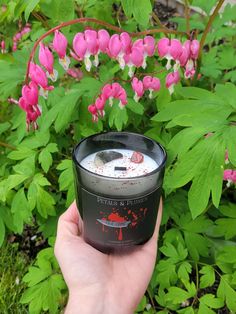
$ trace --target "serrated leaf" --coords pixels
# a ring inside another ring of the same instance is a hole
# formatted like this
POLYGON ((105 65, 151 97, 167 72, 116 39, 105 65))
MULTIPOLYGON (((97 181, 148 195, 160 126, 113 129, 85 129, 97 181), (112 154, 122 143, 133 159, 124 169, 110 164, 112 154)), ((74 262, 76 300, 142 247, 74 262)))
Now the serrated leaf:
POLYGON ((167 297, 166 295, 167 300, 169 300, 175 304, 178 304, 184 302, 189 299, 189 298, 193 296, 193 295, 189 293, 189 292, 178 287, 170 287, 168 290, 167 297))
POLYGON ((200 303, 202 303, 209 307, 214 309, 218 309, 224 306, 224 303, 222 299, 214 297, 216 296, 212 294, 206 294, 199 299, 200 303))
POLYGON ((41 187, 39 186, 37 186, 36 205, 39 213, 43 218, 47 218, 49 214, 50 215, 55 215, 55 207, 54 209, 55 202, 54 198, 46 191, 41 187))
POLYGON ((133 16, 132 15, 133 9, 134 0, 121 0, 122 6, 126 16, 129 17, 133 16))
POLYGON ((185 261, 181 263, 178 270, 178 276, 180 280, 189 280, 189 274, 191 274, 192 268, 191 264, 189 262, 185 261))
POLYGON ((113 106, 109 115, 109 126, 111 127, 115 126, 118 131, 121 131, 128 121, 128 117, 127 110, 125 107, 122 109, 121 109, 115 104, 113 106))
POLYGON ((0 248, 3 243, 5 236, 5 225, 3 220, 1 216, 0 217, 0 248))
POLYGON ((8 158, 12 159, 13 160, 19 160, 24 159, 35 154, 35 152, 27 147, 18 147, 17 150, 13 151, 8 154, 8 158))
POLYGON ((176 263, 180 261, 185 259, 187 256, 187 251, 180 242, 176 248, 170 243, 168 242, 163 246, 159 249, 159 250, 168 257, 174 262, 176 263))
POLYGON ((222 275, 221 278, 219 286, 217 290, 217 296, 226 302, 226 304, 230 311, 236 312, 236 291, 230 286, 229 281, 229 276, 227 275, 222 275))
POLYGON ((213 267, 209 265, 205 265, 207 266, 203 266, 199 272, 199 273, 203 275, 200 278, 200 287, 201 289, 212 286, 214 284, 215 280, 215 272, 213 267))
POLYGON ((59 183, 60 191, 67 190, 73 185, 73 174, 72 161, 70 160, 63 160, 57 167, 58 170, 63 170, 59 177, 59 183))
POLYGON ((236 246, 225 246, 227 247, 223 247, 218 253, 216 259, 218 263, 218 261, 222 262, 227 263, 232 263, 232 264, 236 263, 236 246))
POLYGON ((31 156, 26 158, 20 162, 17 163, 13 168, 15 172, 19 174, 26 175, 29 177, 33 176, 33 175, 35 171, 35 154, 34 154, 31 156))
POLYGON ((133 0, 133 14, 136 21, 140 24, 144 26, 146 26, 148 25, 152 10, 152 5, 150 0, 143 0, 141 1, 137 0, 133 0))
POLYGON ((209 254, 209 245, 210 247, 209 241, 208 239, 203 237, 202 235, 185 231, 184 234, 185 242, 188 249, 189 253, 194 260, 197 261, 199 260, 199 256, 207 257, 209 254), (193 244, 194 242, 194 246, 193 244))
POLYGON ((176 266, 172 261, 166 260, 162 260, 157 264, 154 279, 155 282, 160 284, 160 288, 161 287, 164 289, 176 284, 178 278, 176 272, 176 266))
POLYGON ((13 222, 16 227, 16 229, 18 233, 22 233, 23 229, 24 223, 29 223, 31 219, 32 216, 25 194, 23 187, 22 189, 18 190, 14 197, 12 201, 11 207, 11 211, 13 215, 13 222))
POLYGON ((144 108, 142 104, 138 102, 136 102, 132 99, 130 98, 129 97, 127 106, 126 108, 137 114, 142 115, 144 112, 144 108))
POLYGON ((204 303, 200 303, 200 305, 197 313, 200 314, 215 314, 215 312, 206 305, 204 303))
POLYGON ((34 9, 40 1, 41 0, 30 0, 25 9, 25 19, 27 23, 29 16, 34 9))

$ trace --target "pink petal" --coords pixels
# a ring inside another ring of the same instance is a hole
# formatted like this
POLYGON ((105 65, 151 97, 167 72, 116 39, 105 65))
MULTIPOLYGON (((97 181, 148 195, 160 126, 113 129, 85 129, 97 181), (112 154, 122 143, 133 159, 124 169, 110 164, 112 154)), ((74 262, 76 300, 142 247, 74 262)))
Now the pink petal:
POLYGON ((170 40, 167 38, 163 38, 159 40, 157 44, 157 48, 159 56, 162 58, 166 55, 168 54, 170 46, 170 40))
POLYGON ((105 53, 108 47, 109 42, 110 38, 110 36, 108 32, 105 30, 103 29, 98 31, 98 46, 101 52, 105 53))
POLYGON ((75 52, 79 57, 79 58, 83 59, 85 55, 87 48, 87 44, 85 40, 84 35, 83 33, 77 33, 74 38, 73 41, 73 48, 75 52))
POLYGON ((113 34, 115 35, 112 35, 109 41, 109 43, 108 48, 111 56, 115 58, 117 57, 120 52, 122 48, 122 44, 121 42, 118 34, 113 34))
POLYGON ((66 38, 62 33, 57 30, 56 30, 54 35, 53 44, 53 48, 57 53, 61 59, 65 57, 66 53, 67 46, 68 42, 66 38))

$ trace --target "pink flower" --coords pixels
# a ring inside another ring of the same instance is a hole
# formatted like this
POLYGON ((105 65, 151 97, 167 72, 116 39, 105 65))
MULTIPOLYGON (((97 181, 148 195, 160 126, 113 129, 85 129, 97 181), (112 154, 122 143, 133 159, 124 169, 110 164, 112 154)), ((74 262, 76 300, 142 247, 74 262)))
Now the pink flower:
POLYGON ((225 164, 229 164, 229 161, 228 150, 226 150, 225 155, 225 164))
POLYGON ((55 82, 57 78, 58 74, 58 72, 53 68, 54 60, 53 54, 51 52, 48 47, 46 47, 41 41, 40 43, 39 56, 39 60, 42 66, 43 65, 47 71, 46 74, 51 80, 55 82))
POLYGON ((198 57, 200 45, 198 40, 191 40, 193 41, 187 40, 184 44, 183 49, 187 51, 188 57, 187 62, 183 65, 185 65, 185 72, 184 74, 186 79, 193 77, 195 73, 196 61, 196 60, 198 57))
POLYGON ((33 81, 41 87, 40 89, 40 93, 39 94, 41 95, 45 98, 47 98, 48 92, 48 90, 51 90, 55 88, 52 86, 48 86, 48 82, 47 77, 45 73, 41 67, 36 64, 32 62, 31 61, 30 66, 29 75, 32 81, 33 81))
POLYGON ((171 60, 177 60, 182 53, 182 46, 179 40, 175 39, 168 40, 170 39, 167 38, 161 38, 157 44, 157 47, 158 53, 161 58, 166 58, 167 60, 166 68, 168 71, 171 67, 171 60))
POLYGON ((1 42, 1 52, 2 54, 6 53, 6 47, 5 42, 3 39, 1 42))
POLYGON ((108 48, 108 55, 113 58, 117 59, 119 63, 121 69, 124 69, 125 65, 124 55, 129 53, 131 48, 131 43, 132 45, 131 39, 128 33, 124 32, 119 35, 117 34, 112 35, 109 41, 108 48))
POLYGON ((38 91, 38 87, 36 83, 32 81, 28 84, 30 85, 24 85, 22 88, 22 96, 28 105, 34 106, 38 105, 38 95, 39 95, 38 91))
POLYGON ((30 32, 31 30, 31 25, 27 23, 21 31, 22 32, 20 32, 22 36, 25 34, 30 32))
POLYGON ((70 60, 68 56, 66 55, 66 51, 68 42, 66 38, 62 33, 57 30, 56 30, 54 34, 53 45, 53 50, 58 54, 59 58, 59 62, 65 70, 68 70, 70 62, 70 60))
POLYGON ((123 109, 127 104, 128 103, 127 98, 127 94, 124 88, 121 88, 119 91, 119 92, 117 96, 117 97, 120 101, 118 105, 121 108, 119 109, 123 109))
POLYGON ((150 94, 149 92, 149 97, 151 100, 152 96, 153 91, 157 91, 160 90, 160 80, 158 78, 149 76, 145 76, 143 79, 143 82, 144 90, 149 90, 150 94))
POLYGON ((67 74, 76 79, 79 81, 83 78, 83 73, 79 68, 73 67, 75 68, 70 68, 67 70, 67 74))
POLYGON ((109 98, 109 105, 112 106, 113 102, 113 98, 121 100, 120 101, 119 105, 121 109, 122 108, 127 104, 127 95, 123 87, 118 83, 117 83, 110 84, 106 84, 102 89, 102 95, 105 100, 108 100, 109 98))
POLYGON ((172 72, 167 75, 166 78, 166 89, 167 87, 171 95, 174 91, 174 85, 176 85, 180 80, 180 76, 178 71, 174 72, 172 72))
POLYGON ((96 106, 93 104, 88 106, 88 110, 92 115, 92 120, 93 122, 97 122, 98 120, 98 114, 96 106))
POLYGON ((99 30, 97 34, 98 40, 98 44, 99 52, 101 52, 106 53, 107 51, 110 38, 110 36, 108 32, 106 30, 102 29, 100 30, 99 30))
POLYGON ((150 57, 154 55, 155 49, 155 39, 151 36, 147 36, 143 39, 139 39, 137 40, 133 43, 133 47, 136 47, 143 51, 143 62, 142 67, 145 69, 147 65, 146 63, 146 59, 148 55, 150 57))
POLYGON ((17 49, 17 42, 13 42, 12 50, 14 53, 17 49))
POLYGON ((99 47, 98 43, 97 32, 93 30, 87 30, 83 33, 77 33, 74 38, 73 41, 73 48, 80 60, 84 60, 86 69, 87 71, 91 71, 92 63, 89 56, 93 55, 95 56, 94 65, 97 66, 98 64, 98 51, 99 47))
POLYGON ((142 97, 144 93, 144 88, 143 83, 140 79, 139 81, 138 78, 134 77, 131 84, 133 89, 135 93, 134 98, 135 102, 138 102, 141 97, 142 97))
POLYGON ((144 54, 142 49, 138 47, 132 47, 130 53, 125 55, 124 58, 125 62, 129 68, 128 76, 132 77, 134 73, 134 67, 141 67, 144 61, 144 54))
POLYGON ((223 180, 227 181, 227 186, 228 188, 231 184, 232 183, 236 184, 236 170, 229 169, 225 169, 227 170, 224 170, 223 180))
POLYGON ((104 106, 105 108, 106 99, 103 94, 101 95, 97 98, 95 102, 95 106, 97 110, 101 117, 103 117, 105 115, 104 106))

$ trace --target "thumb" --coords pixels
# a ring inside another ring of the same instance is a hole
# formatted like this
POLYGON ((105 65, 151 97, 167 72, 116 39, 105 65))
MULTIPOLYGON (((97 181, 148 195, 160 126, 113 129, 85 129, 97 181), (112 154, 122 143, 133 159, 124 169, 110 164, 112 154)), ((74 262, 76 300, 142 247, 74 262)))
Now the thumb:
POLYGON ((59 217, 57 229, 57 238, 59 238, 69 236, 76 236, 80 234, 82 230, 82 221, 80 217, 76 204, 75 200, 64 213, 59 217))

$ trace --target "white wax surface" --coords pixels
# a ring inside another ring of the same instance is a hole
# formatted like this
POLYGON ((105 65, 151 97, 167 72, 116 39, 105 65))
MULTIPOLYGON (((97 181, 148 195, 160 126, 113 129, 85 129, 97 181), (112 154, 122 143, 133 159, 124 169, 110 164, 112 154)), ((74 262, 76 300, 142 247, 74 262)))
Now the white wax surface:
POLYGON ((149 173, 156 169, 158 165, 152 158, 142 153, 144 159, 142 163, 135 163, 130 160, 132 155, 134 151, 133 150, 119 149, 112 149, 110 150, 102 150, 105 151, 115 151, 123 154, 123 158, 120 158, 104 164, 104 165, 97 167, 95 166, 94 161, 96 153, 91 154, 86 157, 80 162, 81 166, 94 173, 105 176, 117 178, 125 178, 141 176, 149 173), (114 170, 115 167, 125 167, 128 169, 124 171, 114 170))

